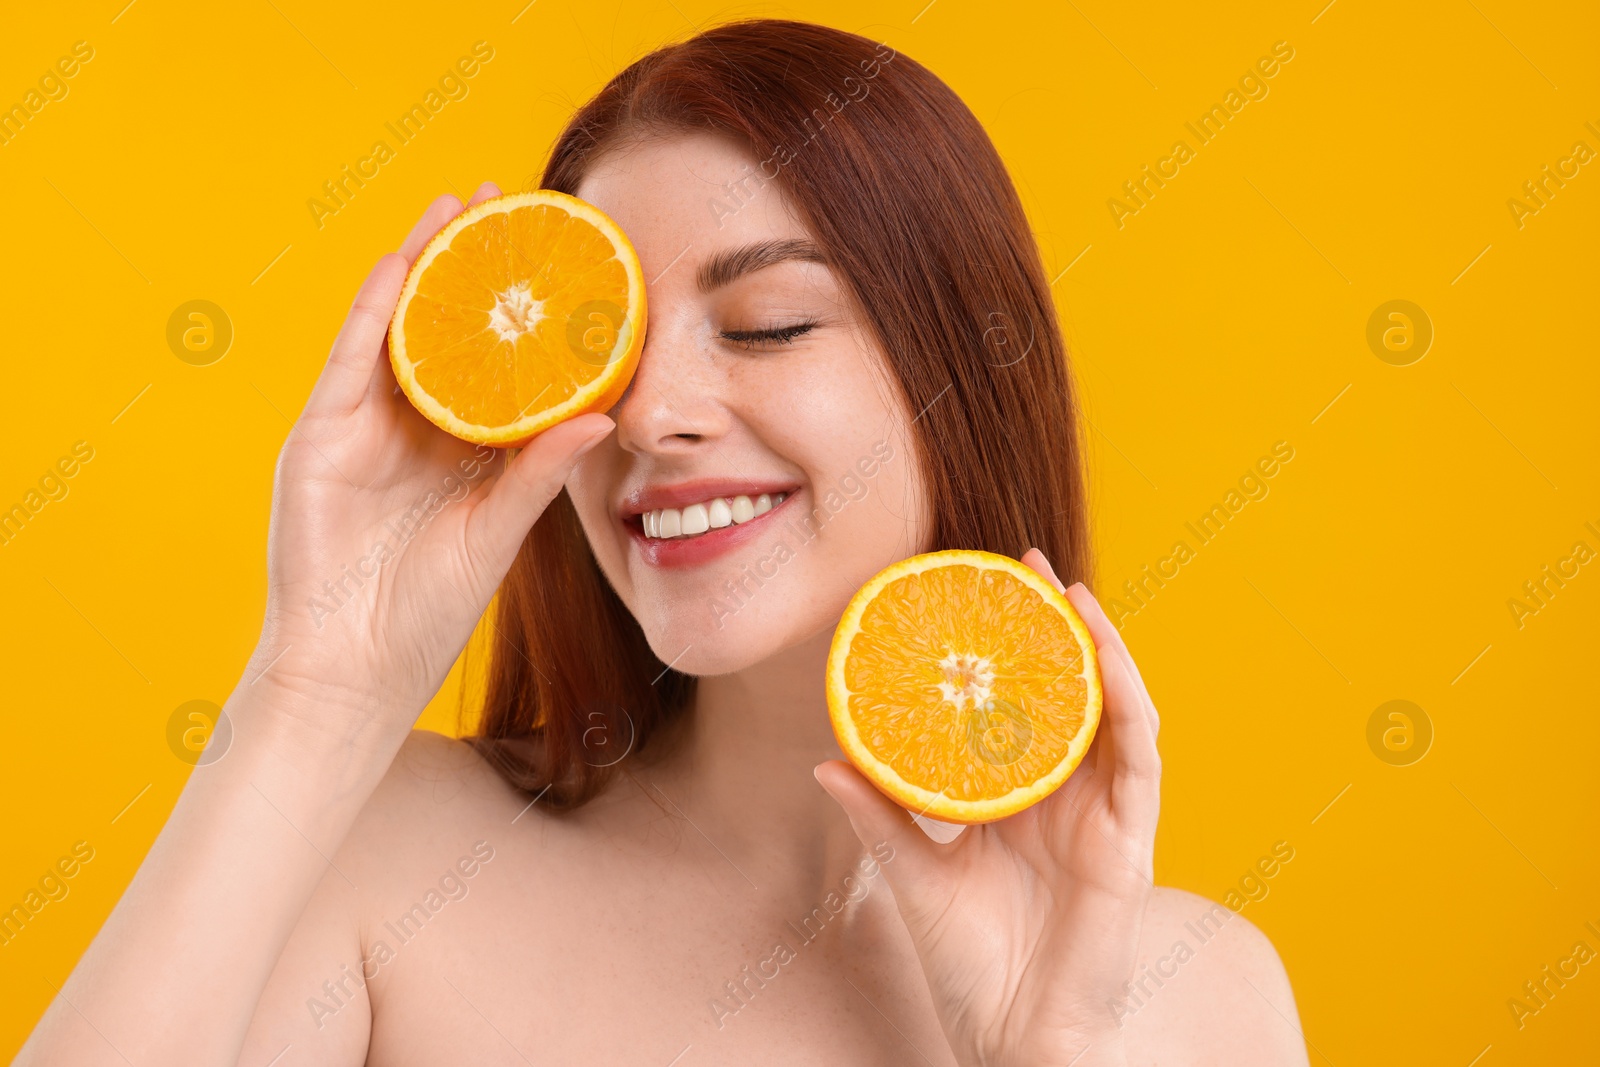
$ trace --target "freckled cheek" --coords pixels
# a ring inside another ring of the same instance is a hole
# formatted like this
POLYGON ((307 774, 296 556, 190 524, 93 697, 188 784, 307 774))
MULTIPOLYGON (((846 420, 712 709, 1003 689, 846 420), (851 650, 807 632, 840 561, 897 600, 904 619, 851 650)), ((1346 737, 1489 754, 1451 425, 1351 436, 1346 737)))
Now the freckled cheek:
POLYGON ((877 396, 844 376, 821 369, 803 374, 777 376, 745 392, 742 416, 766 448, 799 469, 819 494, 846 477, 889 421, 877 396))

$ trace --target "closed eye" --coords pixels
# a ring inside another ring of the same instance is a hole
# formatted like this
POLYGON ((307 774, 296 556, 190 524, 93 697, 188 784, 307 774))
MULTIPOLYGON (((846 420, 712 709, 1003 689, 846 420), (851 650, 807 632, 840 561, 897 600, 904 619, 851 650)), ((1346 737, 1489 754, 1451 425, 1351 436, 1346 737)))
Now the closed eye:
POLYGON ((795 338, 813 329, 818 323, 810 321, 753 330, 723 330, 719 336, 748 350, 754 349, 757 345, 768 344, 792 344, 795 338))

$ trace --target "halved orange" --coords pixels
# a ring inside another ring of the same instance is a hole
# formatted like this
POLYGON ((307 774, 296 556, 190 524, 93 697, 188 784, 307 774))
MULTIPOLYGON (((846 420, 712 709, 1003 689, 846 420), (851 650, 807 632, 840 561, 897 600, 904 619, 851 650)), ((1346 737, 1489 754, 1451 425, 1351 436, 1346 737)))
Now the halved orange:
POLYGON ((559 192, 542 190, 505 195, 481 202, 458 215, 429 242, 410 269, 389 329, 390 357, 398 383, 414 405, 436 425, 465 440, 499 446, 519 446, 554 424, 587 412, 607 410, 621 397, 636 367, 646 321, 645 285, 636 252, 618 225, 593 205, 559 192))
POLYGON ((1049 582, 1017 560, 985 552, 956 550, 919 555, 885 568, 855 594, 836 629, 827 663, 827 696, 833 728, 846 757, 874 784, 909 810, 948 822, 983 823, 1011 815, 1043 799, 1063 783, 1083 758, 1098 725, 1102 703, 1101 677, 1091 634, 1073 607, 1049 582))

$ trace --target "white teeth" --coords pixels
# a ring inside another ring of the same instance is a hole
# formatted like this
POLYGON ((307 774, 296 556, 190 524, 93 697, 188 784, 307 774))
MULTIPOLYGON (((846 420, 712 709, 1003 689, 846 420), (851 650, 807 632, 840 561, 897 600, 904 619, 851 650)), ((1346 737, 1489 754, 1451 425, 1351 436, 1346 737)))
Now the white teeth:
POLYGON ((639 517, 645 536, 658 539, 699 536, 711 530, 747 522, 769 511, 784 500, 788 494, 761 494, 753 498, 747 495, 716 498, 681 509, 667 508, 645 512, 639 517))

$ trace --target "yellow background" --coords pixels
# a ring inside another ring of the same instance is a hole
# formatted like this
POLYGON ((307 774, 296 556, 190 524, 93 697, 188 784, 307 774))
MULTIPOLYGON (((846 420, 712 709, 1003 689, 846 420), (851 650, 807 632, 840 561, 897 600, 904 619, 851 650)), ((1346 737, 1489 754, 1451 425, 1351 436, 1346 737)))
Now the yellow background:
MULTIPOLYGON (((133 874, 190 771, 166 746, 167 719, 186 700, 226 698, 258 635, 273 461, 362 276, 438 193, 533 181, 562 118, 631 58, 708 20, 750 13, 812 18, 880 38, 943 75, 984 121, 1013 170, 1044 248, 1087 402, 1102 598, 1154 563, 1280 439, 1295 457, 1124 629, 1164 716, 1165 812, 1157 853, 1159 880, 1220 898, 1281 840, 1296 852, 1244 913, 1271 935, 1289 967, 1315 1063, 1501 1065, 1594 1062, 1600 964, 1590 964, 1519 1030, 1506 1002, 1600 923, 1595 660, 1600 564, 1590 563, 1520 629, 1506 602, 1581 539, 1600 551, 1596 450, 1595 269, 1600 162, 1591 162, 1519 230, 1506 202, 1580 140, 1600 151, 1594 7, 1476 0, 1427 4, 1036 4, 909 0, 723 5, 692 0, 387 3, 362 11, 294 0, 219 5, 113 0, 84 5, 13 5, 0 38, 0 104, 20 100, 55 60, 86 39, 96 55, 0 154, 7 254, 0 258, 7 396, 0 505, 9 509, 79 439, 96 455, 0 554, 8 698, 0 904, 8 907, 79 839, 97 856, 0 956, 6 998, 0 1052, 14 1052, 133 874), (1279 40, 1296 51, 1255 100, 1119 230, 1106 202, 1169 146, 1279 40), (479 39, 495 58, 336 215, 317 228, 305 202, 359 157, 479 39), (204 368, 178 361, 164 339, 169 314, 191 298, 224 307, 237 335, 225 359, 204 368), (1368 716, 1391 698, 1416 702, 1434 725, 1432 750, 1411 767, 1384 764, 1366 744, 1368 716), (1388 366, 1366 346, 1368 315, 1397 297, 1422 306, 1437 336, 1420 363, 1388 366)), ((453 684, 423 723, 452 729, 453 684)))

